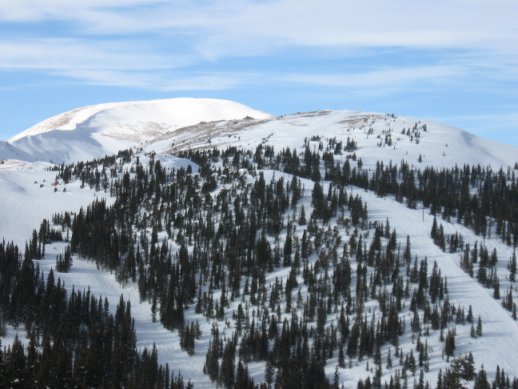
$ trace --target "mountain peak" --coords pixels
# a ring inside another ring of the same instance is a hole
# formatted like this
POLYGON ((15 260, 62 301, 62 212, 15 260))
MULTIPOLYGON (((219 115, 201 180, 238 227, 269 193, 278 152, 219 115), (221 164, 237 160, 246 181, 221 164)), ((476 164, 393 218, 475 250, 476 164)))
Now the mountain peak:
POLYGON ((270 118, 268 114, 258 111, 239 103, 227 100, 200 98, 173 98, 144 101, 137 101, 110 103, 81 107, 53 116, 10 138, 8 142, 38 160, 68 161, 80 158, 93 158, 107 154, 115 153, 121 149, 131 147, 182 127, 194 125, 199 123, 252 117, 257 119, 270 118), (64 142, 69 144, 65 147, 60 147, 64 142))
POLYGON ((210 121, 240 119, 248 116, 256 118, 265 118, 271 115, 252 109, 242 104, 228 100, 203 98, 172 98, 150 100, 106 103, 81 107, 53 116, 38 123, 26 130, 10 138, 8 142, 13 143, 24 138, 58 130, 63 131, 69 131, 79 129, 83 127, 100 127, 114 123, 119 127, 123 124, 129 127, 136 124, 141 128, 145 122, 153 127, 153 123, 160 123, 166 128, 177 128, 192 125, 204 121, 210 121))

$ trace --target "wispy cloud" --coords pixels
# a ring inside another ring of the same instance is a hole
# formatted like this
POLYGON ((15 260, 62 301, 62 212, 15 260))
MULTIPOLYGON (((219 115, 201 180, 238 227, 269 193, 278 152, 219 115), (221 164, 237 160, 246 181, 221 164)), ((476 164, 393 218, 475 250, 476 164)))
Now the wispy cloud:
POLYGON ((158 71, 152 73, 146 72, 99 70, 83 70, 64 70, 60 72, 61 75, 76 79, 83 83, 87 84, 128 87, 165 92, 202 91, 223 90, 237 87, 246 82, 241 76, 223 73, 205 74, 164 74, 158 71))
POLYGON ((122 7, 124 8, 154 4, 166 3, 168 1, 162 0, 77 0, 73 1, 61 0, 52 0, 48 1, 40 0, 2 0, 0 7, 0 19, 5 21, 16 22, 27 22, 45 20, 68 19, 76 19, 81 17, 81 14, 96 10, 106 10, 110 12, 122 7))
POLYGON ((432 82, 438 79, 456 77, 463 74, 463 70, 455 66, 438 65, 436 66, 425 66, 398 68, 385 68, 369 71, 344 74, 311 74, 298 73, 283 75, 284 79, 289 82, 319 86, 328 87, 365 88, 401 85, 423 81, 432 82))
MULTIPOLYGON (((382 47, 398 50, 444 50, 443 55, 425 64, 417 60, 402 67, 401 63, 376 65, 365 69, 323 71, 317 68, 298 72, 291 70, 272 75, 273 69, 266 69, 263 79, 290 84, 367 89, 382 86, 388 91, 397 85, 408 85, 422 81, 437 82, 479 74, 481 79, 518 80, 518 25, 515 20, 518 13, 518 3, 514 0, 439 0, 429 1, 407 0, 369 0, 361 2, 349 0, 323 0, 316 2, 293 0, 203 0, 199 1, 177 0, 2 0, 0 7, 0 22, 26 27, 24 39, 6 32, 0 43, 0 69, 31 69, 90 83, 162 90, 212 90, 257 84, 257 78, 248 74, 231 74, 228 69, 214 68, 213 64, 229 58, 282 56, 285 51, 323 49, 332 51, 336 57, 359 56, 382 47), (60 29, 41 28, 31 37, 31 24, 58 24, 60 29)), ((248 72, 259 72, 251 66, 248 72)))
MULTIPOLYGON (((323 0, 316 2, 293 0, 262 1, 246 0, 229 1, 225 0, 194 1, 176 0, 55 0, 51 1, 33 0, 3 0, 0 6, 0 20, 12 21, 59 20, 70 20, 76 22, 83 33, 95 34, 168 33, 172 35, 189 35, 202 47, 208 50, 211 45, 215 54, 220 50, 224 54, 232 51, 233 43, 247 41, 252 45, 268 42, 270 46, 301 45, 308 46, 370 46, 429 47, 507 48, 518 49, 518 43, 511 32, 518 32, 516 17, 518 13, 518 2, 511 0, 494 0, 490 3, 483 0, 418 1, 414 0, 370 0, 361 2, 341 0, 323 0)), ((244 45, 237 44, 238 50, 244 45)))
POLYGON ((173 68, 184 67, 192 62, 187 55, 172 55, 168 53, 159 53, 149 48, 143 43, 131 42, 120 42, 105 40, 100 42, 80 39, 45 38, 41 39, 36 38, 20 40, 0 40, 0 69, 47 69, 51 70, 66 69, 116 69, 133 70, 173 68))
POLYGON ((210 1, 183 1, 157 2, 148 7, 129 7, 123 14, 110 8, 92 6, 77 16, 84 32, 91 34, 137 34, 142 33, 168 35, 171 39, 186 38, 192 43, 191 49, 203 58, 214 59, 229 56, 244 56, 262 54, 282 50, 287 47, 330 47, 346 49, 365 47, 379 48, 384 47, 439 49, 501 50, 516 56, 518 52, 518 29, 515 18, 518 13, 518 2, 506 0, 496 0, 490 4, 481 0, 422 1, 408 0, 371 0, 362 2, 338 0, 324 0, 317 2, 302 2, 295 0, 264 1, 238 0, 231 2, 224 0, 210 1))

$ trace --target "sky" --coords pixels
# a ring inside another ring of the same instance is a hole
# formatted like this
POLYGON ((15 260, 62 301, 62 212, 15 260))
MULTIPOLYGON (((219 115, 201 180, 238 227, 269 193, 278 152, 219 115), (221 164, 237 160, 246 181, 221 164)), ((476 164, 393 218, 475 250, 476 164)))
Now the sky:
POLYGON ((208 97, 234 100, 274 115, 322 109, 355 109, 411 116, 443 122, 498 141, 518 145, 518 1, 512 0, 142 0, 0 0, 0 139, 6 139, 48 117, 81 106, 107 102, 177 97, 208 97))

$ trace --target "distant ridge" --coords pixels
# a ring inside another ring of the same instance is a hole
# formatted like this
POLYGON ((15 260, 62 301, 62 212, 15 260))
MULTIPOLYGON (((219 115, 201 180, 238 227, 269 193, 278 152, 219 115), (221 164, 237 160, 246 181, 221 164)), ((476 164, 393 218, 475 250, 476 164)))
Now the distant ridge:
POLYGON ((173 98, 156 100, 100 104, 78 108, 49 118, 10 138, 9 143, 32 159, 57 162, 69 162, 82 159, 89 159, 117 152, 121 149, 131 147, 182 127, 189 126, 202 122, 238 119, 249 117, 260 119, 268 118, 270 115, 253 109, 242 104, 227 100, 194 98, 173 98))
POLYGON ((258 145, 270 145, 277 149, 299 147, 308 139, 315 137, 342 139, 344 144, 349 140, 359 145, 354 153, 365 165, 374 169, 378 161, 395 164, 405 161, 412 165, 442 167, 461 166, 468 164, 486 166, 490 165, 496 169, 514 165, 518 159, 518 148, 481 138, 460 129, 436 122, 390 114, 344 110, 326 110, 278 116, 272 116, 236 102, 226 100, 194 98, 175 98, 158 100, 111 103, 81 107, 49 118, 41 122, 0 144, 0 159, 18 159, 29 162, 40 161, 55 163, 67 163, 98 158, 116 153, 124 148, 141 147, 148 151, 171 154, 191 148, 201 148, 237 146, 254 151, 258 145))

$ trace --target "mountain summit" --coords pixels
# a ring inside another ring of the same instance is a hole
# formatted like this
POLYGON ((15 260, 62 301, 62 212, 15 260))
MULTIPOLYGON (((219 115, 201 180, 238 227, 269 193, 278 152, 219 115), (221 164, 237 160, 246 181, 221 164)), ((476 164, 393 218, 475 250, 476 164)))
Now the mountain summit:
POLYGON ((209 122, 250 117, 258 119, 270 118, 270 115, 232 101, 215 99, 174 98, 169 99, 101 104, 79 108, 51 117, 12 137, 8 142, 21 152, 17 154, 26 153, 35 160, 59 162, 68 162, 99 157, 141 144, 158 136, 173 132, 177 129, 203 122, 209 122))

